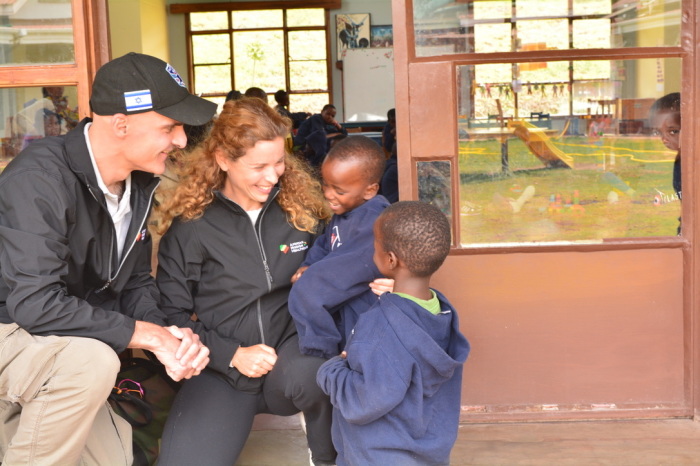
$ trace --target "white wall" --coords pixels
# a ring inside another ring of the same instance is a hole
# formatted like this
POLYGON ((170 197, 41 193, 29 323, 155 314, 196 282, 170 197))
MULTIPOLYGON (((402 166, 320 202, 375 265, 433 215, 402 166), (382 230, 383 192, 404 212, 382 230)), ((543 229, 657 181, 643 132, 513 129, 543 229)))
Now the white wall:
MULTIPOLYGON (((342 105, 342 86, 341 73, 336 67, 336 39, 335 15, 339 13, 343 14, 354 13, 369 13, 371 25, 387 25, 392 24, 391 0, 342 0, 342 8, 335 10, 331 10, 330 15, 331 28, 332 72, 332 90, 333 102, 338 111, 337 118, 342 121, 344 117, 342 105)), ((187 67, 184 14, 168 14, 168 29, 169 33, 168 40, 170 52, 170 58, 169 63, 175 67, 183 76, 187 67)), ((212 0, 196 0, 176 1, 168 0, 166 4, 183 3, 210 3, 212 0)))

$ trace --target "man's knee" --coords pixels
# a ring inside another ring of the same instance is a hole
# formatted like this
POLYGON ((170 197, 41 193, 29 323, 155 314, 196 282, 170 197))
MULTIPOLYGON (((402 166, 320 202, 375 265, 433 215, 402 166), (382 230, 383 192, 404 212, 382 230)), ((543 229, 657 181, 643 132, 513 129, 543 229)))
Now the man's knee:
POLYGON ((69 337, 70 343, 56 355, 54 370, 57 375, 71 377, 77 386, 90 386, 98 393, 104 394, 103 402, 114 384, 121 365, 118 356, 112 348, 100 341, 91 338, 69 337))

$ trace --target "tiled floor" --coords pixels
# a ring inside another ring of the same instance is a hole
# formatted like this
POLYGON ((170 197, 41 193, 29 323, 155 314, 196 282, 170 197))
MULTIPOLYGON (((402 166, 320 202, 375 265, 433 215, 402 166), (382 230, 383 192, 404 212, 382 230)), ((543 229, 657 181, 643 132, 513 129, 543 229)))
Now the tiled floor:
MULTIPOLYGON (((689 420, 653 420, 649 421, 618 421, 478 424, 467 424, 460 427, 459 437, 452 454, 451 465, 479 465, 576 466, 601 465, 605 466, 700 465, 700 423, 689 420)), ((294 417, 280 421, 271 419, 277 429, 273 430, 263 421, 257 423, 237 466, 300 466, 309 464, 304 434, 298 426, 298 418, 294 417)))

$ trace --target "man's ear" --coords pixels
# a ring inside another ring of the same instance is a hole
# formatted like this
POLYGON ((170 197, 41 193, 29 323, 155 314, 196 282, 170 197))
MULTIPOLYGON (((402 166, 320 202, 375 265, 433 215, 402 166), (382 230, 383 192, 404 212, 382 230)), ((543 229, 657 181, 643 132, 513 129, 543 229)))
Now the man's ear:
POLYGON ((372 183, 366 187, 365 192, 363 198, 364 200, 368 200, 376 196, 378 192, 379 188, 379 184, 377 183, 372 183))
POLYGON ((126 115, 118 113, 111 116, 111 125, 115 133, 119 137, 123 137, 127 134, 128 130, 128 120, 126 115))

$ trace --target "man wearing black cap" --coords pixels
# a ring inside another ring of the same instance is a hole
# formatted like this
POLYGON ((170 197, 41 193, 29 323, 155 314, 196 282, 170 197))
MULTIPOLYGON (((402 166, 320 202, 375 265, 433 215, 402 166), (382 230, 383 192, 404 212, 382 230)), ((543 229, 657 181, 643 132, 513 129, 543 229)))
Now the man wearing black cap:
POLYGON ((130 426, 111 411, 105 403, 120 366, 117 354, 127 348, 152 350, 174 380, 195 376, 208 364, 208 350, 190 330, 165 326, 165 317, 158 308, 159 294, 150 274, 150 237, 146 224, 158 179, 152 175, 163 173, 169 152, 187 143, 182 124, 201 125, 211 120, 217 105, 190 94, 172 66, 154 57, 132 53, 105 64, 96 74, 90 103, 95 118, 85 119, 65 136, 37 141, 17 156, 0 175, 0 445, 2 464, 81 464, 112 465, 131 464, 130 426))

